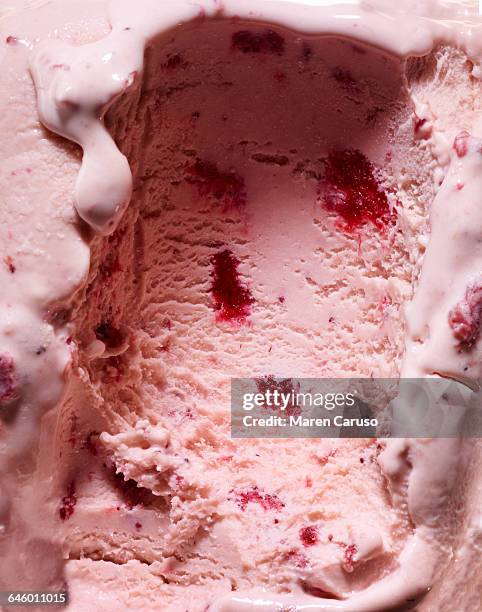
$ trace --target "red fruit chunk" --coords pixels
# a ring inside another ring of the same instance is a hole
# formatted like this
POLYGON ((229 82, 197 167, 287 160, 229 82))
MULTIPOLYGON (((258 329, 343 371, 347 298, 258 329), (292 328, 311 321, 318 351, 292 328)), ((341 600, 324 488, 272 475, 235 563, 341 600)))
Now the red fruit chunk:
POLYGON ((243 178, 233 171, 227 172, 221 172, 215 164, 210 162, 204 161, 198 159, 193 166, 188 169, 189 175, 186 180, 196 185, 200 196, 212 196, 224 204, 225 208, 241 207, 246 204, 247 197, 245 185, 243 178))
POLYGON ((232 40, 232 48, 240 51, 245 54, 250 53, 262 53, 279 55, 283 55, 285 51, 285 42, 283 37, 279 34, 272 30, 267 30, 262 33, 256 33, 244 30, 233 33, 232 40))
POLYGON ((62 520, 67 520, 71 517, 74 512, 75 507, 77 500, 75 493, 75 481, 71 481, 67 487, 66 495, 62 498, 61 503, 59 510, 59 515, 62 520))
POLYGON ((482 321, 482 277, 467 288, 465 298, 452 309, 449 314, 449 324, 455 337, 459 342, 461 348, 467 350, 471 348, 476 343, 480 336, 481 325, 482 321))
POLYGON ((142 528, 142 524, 140 522, 136 522, 135 525, 136 529, 139 530, 142 528))
POLYGON ((3 404, 8 402, 14 398, 15 394, 15 368, 13 359, 10 355, 3 353, 5 354, 0 354, 0 406, 3 404))
POLYGON ((374 168, 370 161, 358 150, 344 150, 330 153, 324 163, 324 175, 319 184, 320 201, 326 210, 337 213, 344 221, 344 229, 351 231, 369 222, 381 229, 395 221, 396 211, 390 209, 387 196, 378 183, 374 174, 374 168))
POLYGON ((305 547, 316 545, 318 542, 318 528, 315 526, 308 526, 300 529, 299 534, 300 539, 305 547))
POLYGON ((259 487, 255 485, 250 488, 242 490, 232 490, 229 499, 232 499, 242 511, 245 511, 249 503, 258 503, 265 511, 270 510, 274 510, 279 511, 283 509, 285 505, 276 495, 265 493, 258 488, 259 487))
POLYGON ((349 573, 353 572, 355 563, 356 561, 355 557, 358 551, 356 544, 346 545, 344 554, 343 567, 344 570, 349 573))
POLYGON ((10 35, 6 37, 5 42, 8 44, 15 44, 18 42, 18 38, 10 35))
POLYGON ((242 284, 237 270, 239 263, 232 253, 227 249, 212 256, 211 261, 213 268, 211 273, 212 281, 211 289, 214 305, 218 320, 223 321, 232 321, 243 322, 250 313, 254 300, 249 290, 242 284))

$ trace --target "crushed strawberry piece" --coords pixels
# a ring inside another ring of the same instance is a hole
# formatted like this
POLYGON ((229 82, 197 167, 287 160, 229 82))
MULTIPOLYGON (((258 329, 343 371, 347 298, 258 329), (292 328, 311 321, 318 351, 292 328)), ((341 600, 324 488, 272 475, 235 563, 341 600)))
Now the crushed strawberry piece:
POLYGON ((255 485, 249 488, 240 490, 231 490, 229 499, 234 501, 242 511, 246 510, 248 504, 253 503, 259 504, 265 511, 270 510, 281 511, 286 505, 275 495, 266 493, 259 489, 258 486, 255 485))
POLYGON ((319 540, 318 535, 318 528, 312 524, 311 526, 307 526, 300 529, 299 534, 300 539, 304 546, 307 547, 313 546, 317 544, 319 540))
POLYGON ((298 550, 296 549, 292 549, 286 553, 285 557, 288 562, 294 563, 296 567, 301 568, 305 568, 309 565, 309 561, 308 557, 298 550))
POLYGON ((5 353, 0 354, 0 405, 8 402, 14 398, 16 385, 15 376, 15 366, 13 358, 9 355, 5 353))
POLYGON ((61 503, 59 510, 59 514, 60 518, 64 521, 69 519, 73 515, 76 503, 77 503, 77 498, 75 494, 75 481, 71 481, 67 487, 66 495, 62 498, 61 503))
POLYGON ((391 210, 386 193, 382 190, 375 177, 373 164, 358 150, 344 150, 330 153, 324 162, 324 175, 319 184, 319 199, 325 209, 338 214, 344 221, 343 229, 351 231, 367 223, 371 223, 380 229, 394 223, 396 216, 396 210, 391 210))
POLYGON ((250 291, 241 281, 238 271, 239 262, 236 258, 229 250, 226 249, 213 255, 211 259, 212 269, 211 276, 212 280, 211 289, 213 300, 213 305, 219 321, 231 321, 240 323, 244 322, 251 312, 251 307, 254 301, 250 291))
POLYGON ((285 51, 285 40, 281 35, 269 29, 262 33, 256 33, 245 30, 239 31, 233 34, 232 39, 232 48, 246 54, 249 53, 258 53, 273 54, 281 56, 285 51))

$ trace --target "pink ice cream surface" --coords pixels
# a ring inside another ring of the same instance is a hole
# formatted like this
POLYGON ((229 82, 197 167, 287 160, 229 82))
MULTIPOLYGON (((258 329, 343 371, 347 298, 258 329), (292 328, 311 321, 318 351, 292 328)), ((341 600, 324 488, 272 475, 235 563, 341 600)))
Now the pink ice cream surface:
MULTIPOLYGON (((55 181, 40 181, 55 214, 58 252, 69 229, 74 260, 84 257, 85 275, 76 277, 65 258, 56 260, 58 278, 77 278, 77 292, 69 305, 50 304, 41 318, 55 330, 46 343, 37 331, 29 359, 50 359, 52 344, 63 343, 67 384, 60 408, 43 416, 36 482, 47 483, 39 495, 51 511, 45 532, 27 541, 26 548, 40 550, 50 535, 66 561, 65 573, 54 564, 51 581, 67 579, 74 612, 89 609, 89 597, 106 603, 104 608, 204 612, 220 598, 255 588, 269 592, 342 601, 365 590, 398 569, 400 556, 415 530, 406 501, 394 500, 380 465, 384 444, 372 439, 233 439, 230 434, 230 378, 254 377, 259 391, 277 388, 292 390, 294 377, 398 377, 405 341, 402 309, 411 296, 427 232, 427 211, 434 194, 433 153, 427 144, 432 122, 415 114, 405 80, 447 120, 446 84, 430 70, 435 56, 407 62, 341 37, 307 37, 276 26, 234 20, 199 20, 149 41, 143 71, 130 74, 124 94, 115 98, 105 117, 105 126, 129 162, 133 175, 133 197, 114 233, 91 241, 79 219, 58 208, 72 199, 80 156, 55 137, 35 136, 34 170, 55 166, 55 181)), ((482 300, 480 279, 474 279, 443 321, 459 351, 471 356, 480 335, 482 300)), ((465 108, 476 88, 465 58, 446 48, 439 53, 453 68, 461 94, 449 107, 465 108)), ((0 353, 0 405, 16 397, 17 367, 9 353, 0 353)), ((12 283, 34 265, 21 248, 3 255, 3 276, 12 283)), ((105 36, 110 24, 100 15, 79 34, 69 33, 79 44, 105 36)), ((470 133, 459 131, 451 154, 462 160, 471 152, 470 133)), ((16 205, 27 178, 15 168, 9 174, 16 205)), ((69 64, 52 57, 52 70, 70 71, 69 64)), ((10 53, 19 46, 16 36, 4 36, 10 53)), ((37 562, 33 579, 44 579, 37 562)), ((51 261, 35 256, 35 267, 51 261)), ((297 406, 289 406, 286 414, 297 414, 297 406)), ((450 527, 440 526, 443 541, 450 527)))

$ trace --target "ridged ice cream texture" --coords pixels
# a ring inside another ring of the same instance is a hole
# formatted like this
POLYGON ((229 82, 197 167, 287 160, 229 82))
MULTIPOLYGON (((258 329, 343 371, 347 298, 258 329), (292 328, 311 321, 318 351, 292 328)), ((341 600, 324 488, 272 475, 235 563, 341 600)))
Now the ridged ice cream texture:
MULTIPOLYGON (((305 595, 347 598, 394 572, 417 523, 403 498, 408 475, 402 471, 402 493, 387 489, 388 460, 379 457, 385 444, 374 441, 231 441, 229 434, 229 384, 231 376, 398 376, 405 347, 403 308, 411 297, 429 239, 428 210, 447 170, 452 142, 462 128, 476 134, 481 88, 464 53, 442 46, 422 60, 401 60, 351 41, 302 35, 275 26, 234 21, 198 22, 171 30, 149 44, 143 69, 107 113, 104 124, 133 169, 133 197, 113 234, 95 239, 72 213, 80 157, 78 149, 42 130, 35 115, 35 93, 24 67, 29 44, 37 34, 15 17, 17 43, 6 46, 11 67, 3 76, 12 95, 3 125, 23 125, 13 145, 4 138, 5 204, 11 211, 2 241, 17 270, 2 269, 6 285, 16 282, 15 293, 8 293, 5 349, 17 363, 51 365, 48 393, 56 396, 63 365, 71 361, 61 407, 43 417, 36 473, 26 461, 22 488, 13 477, 5 477, 13 498, 10 529, 20 529, 25 520, 33 531, 23 541, 36 585, 48 579, 35 554, 52 558, 52 583, 60 577, 54 546, 62 546, 73 610, 88 609, 88 598, 102 596, 105 611, 120 607, 203 610, 231 592, 265 588, 268 594, 293 593, 289 605, 303 604, 305 595), (387 197, 391 220, 379 228, 369 221, 350 227, 323 203, 323 179, 330 151, 361 151, 373 166, 373 175, 387 197), (223 320, 212 293, 215 257, 227 250, 236 259, 240 285, 253 299, 239 319, 223 320), (32 307, 40 313, 50 303, 50 323, 39 330, 25 319, 32 307), (29 503, 40 496, 45 509, 45 525, 30 517, 29 503), (65 314, 62 301, 78 287, 65 314)), ((455 500, 434 505, 438 520, 427 536, 446 558, 452 549, 469 568, 474 556, 455 540, 471 529, 477 543, 477 516, 457 508, 455 500)), ((61 28, 59 36, 77 44, 104 37, 109 29, 103 3, 92 3, 91 20, 78 26, 88 13, 85 7, 69 2, 70 24, 61 28)), ((464 609, 475 610, 480 575, 472 577, 464 609)), ((42 10, 42 23, 57 24, 54 6, 42 10)), ((430 609, 450 609, 450 589, 430 609)), ((461 483, 476 501, 478 484, 461 483)), ((477 458, 461 457, 477 469, 477 458)), ((6 452, 19 452, 10 439, 6 452)), ((27 391, 38 401, 40 388, 27 391)), ((108 163, 95 172, 109 174, 108 163)), ((481 353, 471 356, 477 368, 481 353)))

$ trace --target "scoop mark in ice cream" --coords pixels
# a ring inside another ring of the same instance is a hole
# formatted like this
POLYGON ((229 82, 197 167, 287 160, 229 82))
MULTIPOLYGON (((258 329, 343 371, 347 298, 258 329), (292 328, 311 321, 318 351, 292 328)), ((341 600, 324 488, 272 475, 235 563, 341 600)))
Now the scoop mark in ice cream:
POLYGON ((13 358, 5 353, 0 355, 0 405, 8 402, 14 398, 15 394, 15 366, 13 358))
POLYGON ((247 199, 247 195, 244 180, 240 175, 233 171, 223 172, 212 162, 197 159, 194 165, 189 168, 186 180, 196 186, 200 196, 211 196, 223 203, 226 209, 245 206, 247 199))
POLYGON ((212 279, 211 291, 213 299, 213 303, 214 309, 217 313, 217 320, 222 321, 244 322, 251 312, 251 305, 255 302, 248 288, 243 285, 239 277, 238 268, 239 262, 228 248, 213 255, 211 259, 212 269, 211 275, 212 279))
POLYGON ((284 39, 281 35, 270 29, 260 33, 256 33, 246 30, 239 31, 233 34, 232 39, 232 48, 246 54, 249 53, 261 53, 272 54, 282 56, 285 51, 285 43, 284 39))
POLYGON ((307 547, 313 546, 317 544, 319 540, 318 535, 318 529, 315 525, 310 525, 300 529, 299 534, 300 539, 304 546, 307 547))
POLYGON ((332 151, 324 161, 324 175, 320 181, 318 191, 320 201, 325 209, 341 216, 344 222, 343 229, 352 231, 368 223, 372 224, 381 229, 394 222, 396 218, 396 210, 391 210, 386 193, 382 189, 375 178, 373 165, 364 154, 357 150, 332 151))
POLYGON ((473 283, 467 288, 464 299, 455 306, 449 313, 449 324, 455 337, 459 342, 460 348, 464 350, 470 350, 477 341, 480 335, 482 320, 482 277, 473 283))
POLYGON ((255 503, 260 505, 265 511, 272 510, 280 511, 285 507, 285 503, 280 500, 276 495, 263 492, 257 485, 253 485, 252 487, 243 489, 231 490, 228 499, 235 502, 244 513, 249 503, 255 503))
POLYGON ((73 515, 76 503, 77 503, 77 498, 75 494, 75 481, 71 481, 67 486, 66 495, 62 498, 61 503, 59 510, 59 514, 60 518, 64 521, 69 519, 73 515))

